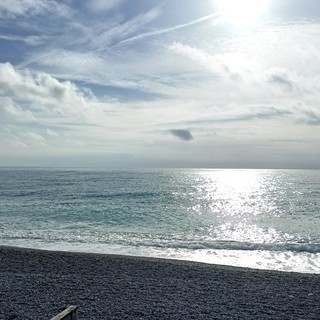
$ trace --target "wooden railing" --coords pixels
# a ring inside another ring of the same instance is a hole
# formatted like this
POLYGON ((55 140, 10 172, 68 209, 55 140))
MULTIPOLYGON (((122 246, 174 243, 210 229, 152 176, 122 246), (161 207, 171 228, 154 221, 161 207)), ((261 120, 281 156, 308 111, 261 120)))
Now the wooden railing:
POLYGON ((78 320, 77 313, 78 306, 70 306, 64 310, 60 313, 49 320, 78 320))

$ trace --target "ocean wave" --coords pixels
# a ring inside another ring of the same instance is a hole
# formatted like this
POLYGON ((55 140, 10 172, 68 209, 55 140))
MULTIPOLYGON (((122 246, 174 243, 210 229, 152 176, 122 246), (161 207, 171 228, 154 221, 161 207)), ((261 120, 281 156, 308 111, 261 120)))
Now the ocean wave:
POLYGON ((244 251, 258 251, 281 252, 310 253, 315 254, 320 253, 320 243, 307 243, 290 242, 282 243, 278 242, 270 243, 264 243, 246 242, 222 240, 187 240, 173 237, 171 238, 166 235, 157 235, 133 233, 110 233, 98 236, 95 234, 76 234, 68 233, 67 236, 64 232, 46 233, 39 233, 35 232, 26 234, 2 234, 0 241, 10 240, 19 241, 40 241, 44 243, 64 242, 67 246, 70 243, 78 243, 111 245, 117 245, 129 247, 136 247, 169 249, 180 249, 193 251, 200 250, 221 250, 244 251))
POLYGON ((133 239, 135 240, 133 242, 128 239, 123 241, 116 241, 118 244, 134 246, 154 247, 163 248, 181 249, 198 250, 208 249, 215 250, 225 250, 248 251, 265 251, 296 252, 316 253, 320 253, 320 243, 253 243, 249 242, 227 241, 170 241, 147 240, 149 241, 133 239))
POLYGON ((169 247, 175 248, 190 249, 195 250, 202 249, 225 250, 250 251, 257 251, 255 250, 264 251, 276 251, 287 252, 285 251, 296 252, 320 253, 320 244, 300 243, 253 243, 247 242, 225 241, 215 241, 211 242, 197 242, 191 243, 187 242, 177 243, 172 243, 169 247))
POLYGON ((100 193, 94 194, 88 194, 81 196, 84 198, 91 198, 104 199, 123 198, 127 199, 132 198, 145 198, 158 196, 159 195, 153 192, 119 192, 121 193, 116 193, 98 194, 100 193))

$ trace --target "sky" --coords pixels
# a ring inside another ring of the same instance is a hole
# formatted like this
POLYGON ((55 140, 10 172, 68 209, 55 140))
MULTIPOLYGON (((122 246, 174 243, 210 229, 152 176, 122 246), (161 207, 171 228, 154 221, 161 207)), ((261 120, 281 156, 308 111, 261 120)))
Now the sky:
POLYGON ((47 166, 124 168, 165 167, 228 168, 320 168, 320 0, 66 0, 0 0, 0 166, 47 166))

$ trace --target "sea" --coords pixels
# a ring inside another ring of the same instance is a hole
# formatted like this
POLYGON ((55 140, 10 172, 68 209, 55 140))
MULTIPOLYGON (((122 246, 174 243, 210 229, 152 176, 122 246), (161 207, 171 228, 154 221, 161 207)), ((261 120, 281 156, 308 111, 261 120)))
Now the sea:
POLYGON ((320 170, 292 170, 172 169, 123 170, 52 168, 20 168, 0 167, 0 245, 33 248, 49 250, 101 253, 188 260, 209 263, 272 270, 307 273, 320 273, 320 170))

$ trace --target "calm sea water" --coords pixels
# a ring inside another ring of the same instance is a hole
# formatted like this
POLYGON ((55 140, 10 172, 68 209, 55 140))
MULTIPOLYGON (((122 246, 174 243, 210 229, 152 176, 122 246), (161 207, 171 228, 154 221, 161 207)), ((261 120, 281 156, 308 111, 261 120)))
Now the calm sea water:
POLYGON ((182 259, 255 268, 320 273, 320 171, 283 170, 171 170, 125 171, 50 169, 21 169, 0 168, 0 245, 8 245, 47 249, 122 254, 182 259))

